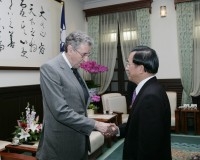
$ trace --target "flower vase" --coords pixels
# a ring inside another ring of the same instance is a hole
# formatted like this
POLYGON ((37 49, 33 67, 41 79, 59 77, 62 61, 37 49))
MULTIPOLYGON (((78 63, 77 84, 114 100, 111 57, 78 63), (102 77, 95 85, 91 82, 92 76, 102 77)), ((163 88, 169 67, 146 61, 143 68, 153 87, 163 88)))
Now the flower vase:
POLYGON ((94 110, 92 109, 87 109, 87 114, 90 115, 94 115, 94 110))

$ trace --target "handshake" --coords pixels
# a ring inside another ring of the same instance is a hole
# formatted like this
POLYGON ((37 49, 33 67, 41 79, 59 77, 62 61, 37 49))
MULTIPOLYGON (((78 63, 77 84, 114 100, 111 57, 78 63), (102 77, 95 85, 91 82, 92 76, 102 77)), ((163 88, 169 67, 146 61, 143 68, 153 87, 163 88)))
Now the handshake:
POLYGON ((101 132, 104 136, 109 137, 113 136, 117 134, 118 134, 118 127, 113 123, 107 123, 96 121, 95 125, 95 129, 101 132))

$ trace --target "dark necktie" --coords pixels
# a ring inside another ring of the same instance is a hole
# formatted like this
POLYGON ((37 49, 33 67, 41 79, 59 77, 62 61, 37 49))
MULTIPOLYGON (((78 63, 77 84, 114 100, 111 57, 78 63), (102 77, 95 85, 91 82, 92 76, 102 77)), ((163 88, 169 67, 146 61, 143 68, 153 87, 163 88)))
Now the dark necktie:
POLYGON ((89 95, 85 85, 77 70, 76 68, 71 68, 75 76, 79 82, 83 90, 85 99, 85 101, 86 103, 89 97, 89 95))

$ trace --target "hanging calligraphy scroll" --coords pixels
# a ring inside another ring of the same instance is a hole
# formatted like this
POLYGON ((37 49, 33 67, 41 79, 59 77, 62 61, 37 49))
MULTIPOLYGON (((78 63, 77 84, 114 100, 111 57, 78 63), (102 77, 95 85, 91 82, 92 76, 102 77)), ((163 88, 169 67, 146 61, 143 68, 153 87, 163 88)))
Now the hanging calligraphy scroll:
POLYGON ((60 22, 61 8, 61 4, 53 0, 0 0, 0 69, 8 68, 11 67, 12 69, 27 68, 39 68, 45 62, 53 57, 59 53, 60 31, 60 22))

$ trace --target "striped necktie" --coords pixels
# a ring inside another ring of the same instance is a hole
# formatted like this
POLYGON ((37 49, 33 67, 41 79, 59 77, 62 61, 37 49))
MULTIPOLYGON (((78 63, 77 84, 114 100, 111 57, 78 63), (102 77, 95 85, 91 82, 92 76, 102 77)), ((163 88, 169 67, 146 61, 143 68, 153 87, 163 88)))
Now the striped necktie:
POLYGON ((89 97, 89 94, 83 81, 76 68, 71 68, 75 76, 79 82, 83 90, 85 99, 85 101, 86 103, 89 97))

